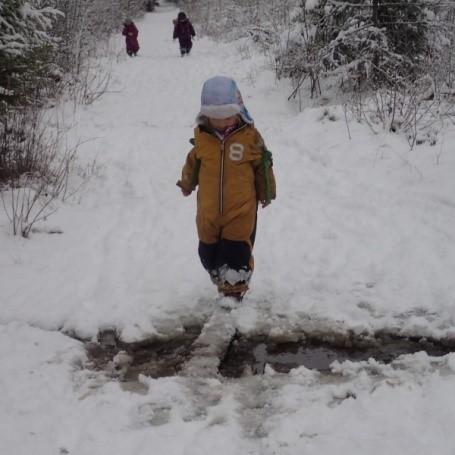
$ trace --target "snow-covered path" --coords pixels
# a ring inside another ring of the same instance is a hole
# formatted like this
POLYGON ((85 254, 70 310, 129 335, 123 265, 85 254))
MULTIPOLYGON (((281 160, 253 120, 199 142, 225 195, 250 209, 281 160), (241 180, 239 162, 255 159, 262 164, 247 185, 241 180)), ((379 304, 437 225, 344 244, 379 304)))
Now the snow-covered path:
POLYGON ((72 141, 85 141, 79 150, 81 164, 96 161, 96 173, 86 188, 41 227, 57 226, 63 235, 33 234, 30 240, 11 238, 6 218, 0 214, 0 365, 0 453, 101 455, 166 453, 171 454, 334 454, 454 454, 455 444, 451 429, 455 421, 455 403, 452 398, 455 358, 452 354, 436 361, 421 354, 408 356, 387 367, 374 362, 336 366, 339 376, 330 380, 301 367, 289 375, 268 374, 236 381, 213 378, 183 377, 159 379, 141 378, 147 392, 136 394, 122 390, 119 384, 83 369, 84 353, 81 344, 58 331, 94 338, 100 328, 115 326, 126 340, 178 333, 187 325, 202 323, 213 314, 216 294, 198 261, 194 198, 183 198, 175 185, 187 152, 203 80, 218 73, 236 77, 250 111, 274 155, 279 199, 259 214, 255 277, 244 304, 229 314, 237 331, 288 336, 294 332, 371 332, 381 329, 421 336, 454 336, 455 307, 455 181, 454 130, 447 130, 436 147, 422 146, 410 152, 401 136, 374 134, 365 126, 351 122, 349 140, 343 111, 338 107, 306 109, 300 114, 286 101, 287 85, 276 83, 263 57, 239 49, 238 44, 218 44, 206 39, 197 39, 191 57, 182 59, 171 37, 174 10, 162 8, 139 22, 141 51, 139 58, 126 58, 121 37, 116 42, 120 55, 113 69, 110 90, 94 104, 64 115, 72 141))

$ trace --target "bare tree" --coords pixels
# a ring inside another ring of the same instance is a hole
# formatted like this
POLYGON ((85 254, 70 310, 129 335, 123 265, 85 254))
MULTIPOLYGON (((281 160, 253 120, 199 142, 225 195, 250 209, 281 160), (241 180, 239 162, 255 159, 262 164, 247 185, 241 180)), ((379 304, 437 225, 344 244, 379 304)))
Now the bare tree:
POLYGON ((0 129, 0 183, 0 194, 3 204, 3 208, 12 225, 13 235, 20 234, 27 238, 34 224, 52 214, 57 209, 56 200, 65 198, 70 190, 68 186, 69 177, 74 167, 78 145, 70 149, 61 149, 62 132, 58 131, 51 133, 46 129, 42 120, 42 112, 38 109, 28 109, 10 112, 8 123, 3 123, 0 129))

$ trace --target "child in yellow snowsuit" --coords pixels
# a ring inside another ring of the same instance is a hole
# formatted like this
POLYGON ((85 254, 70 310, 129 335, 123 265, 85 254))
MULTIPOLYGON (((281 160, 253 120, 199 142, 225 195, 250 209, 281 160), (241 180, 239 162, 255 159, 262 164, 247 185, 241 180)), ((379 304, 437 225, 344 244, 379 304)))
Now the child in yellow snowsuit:
POLYGON ((201 108, 192 140, 193 148, 188 155, 182 173, 182 178, 177 183, 186 197, 199 186, 197 197, 197 215, 196 220, 199 239, 199 255, 202 263, 221 294, 241 300, 247 290, 253 269, 253 259, 252 252, 256 231, 258 201, 265 208, 276 195, 271 153, 267 149, 259 132, 255 129, 252 119, 244 105, 240 93, 234 80, 223 76, 218 76, 205 81, 201 97, 201 108))

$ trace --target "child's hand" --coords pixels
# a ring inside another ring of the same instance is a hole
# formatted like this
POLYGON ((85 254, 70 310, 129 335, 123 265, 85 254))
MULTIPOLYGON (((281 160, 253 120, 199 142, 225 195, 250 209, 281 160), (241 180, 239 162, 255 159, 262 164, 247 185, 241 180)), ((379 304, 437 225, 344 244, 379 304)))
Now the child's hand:
POLYGON ((179 180, 176 184, 181 190, 182 193, 185 197, 190 195, 192 192, 191 188, 190 190, 189 190, 185 188, 184 187, 181 181, 179 180))

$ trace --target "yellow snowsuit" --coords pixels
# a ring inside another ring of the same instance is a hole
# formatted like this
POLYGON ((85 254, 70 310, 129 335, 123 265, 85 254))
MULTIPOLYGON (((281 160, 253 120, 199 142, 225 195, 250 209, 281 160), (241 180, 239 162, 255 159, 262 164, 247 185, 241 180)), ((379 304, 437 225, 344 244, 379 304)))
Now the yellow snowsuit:
POLYGON ((252 247, 250 238, 255 229, 258 201, 268 203, 276 197, 275 180, 272 168, 271 154, 266 148, 261 136, 254 126, 244 123, 222 140, 208 128, 201 126, 197 127, 194 132, 194 146, 188 155, 182 173, 182 179, 177 183, 184 191, 191 192, 199 185, 197 197, 197 215, 196 219, 199 239, 206 244, 213 244, 222 239, 247 242, 252 247))

